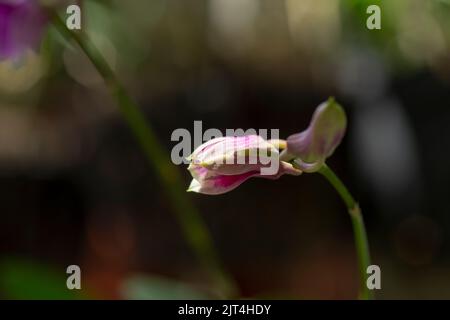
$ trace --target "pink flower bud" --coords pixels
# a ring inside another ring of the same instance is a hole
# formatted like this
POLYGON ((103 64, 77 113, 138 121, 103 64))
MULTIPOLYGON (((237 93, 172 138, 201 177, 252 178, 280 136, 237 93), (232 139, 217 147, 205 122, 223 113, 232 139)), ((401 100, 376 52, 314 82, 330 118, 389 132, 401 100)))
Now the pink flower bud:
POLYGON ((341 106, 331 98, 329 100, 319 105, 315 111, 309 126, 305 131, 289 136, 287 140, 287 147, 286 152, 291 158, 295 158, 296 165, 302 170, 306 172, 313 172, 318 171, 325 161, 334 151, 341 141, 345 133, 347 121, 345 112, 341 106))
POLYGON ((251 177, 261 177, 271 179, 276 179, 285 174, 298 175, 302 172, 294 167, 290 163, 280 161, 279 156, 279 151, 273 145, 256 135, 251 136, 235 137, 225 137, 213 139, 198 147, 189 158, 191 162, 188 169, 193 177, 191 184, 188 191, 196 192, 206 194, 221 194, 232 190, 251 177))

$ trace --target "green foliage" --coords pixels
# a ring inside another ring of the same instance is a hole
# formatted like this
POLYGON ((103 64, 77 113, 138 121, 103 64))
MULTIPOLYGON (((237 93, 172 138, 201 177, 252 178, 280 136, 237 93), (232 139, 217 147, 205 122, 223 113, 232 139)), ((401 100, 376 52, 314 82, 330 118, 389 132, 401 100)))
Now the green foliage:
POLYGON ((0 294, 3 298, 10 299, 29 300, 40 299, 51 300, 55 299, 62 300, 70 300, 83 298, 82 294, 77 290, 69 290, 66 286, 66 274, 64 268, 57 269, 46 265, 22 259, 11 259, 5 259, 0 262, 0 294))

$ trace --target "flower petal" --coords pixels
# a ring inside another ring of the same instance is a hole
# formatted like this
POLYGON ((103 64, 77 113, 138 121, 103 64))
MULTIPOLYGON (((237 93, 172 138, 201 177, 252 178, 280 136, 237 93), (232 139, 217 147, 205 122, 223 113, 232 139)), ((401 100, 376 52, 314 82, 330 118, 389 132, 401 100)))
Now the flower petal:
POLYGON ((227 137, 219 137, 210 140, 196 148, 192 154, 187 158, 187 160, 192 161, 194 161, 194 159, 198 159, 201 157, 205 157, 205 155, 204 154, 216 144, 221 142, 227 137))
POLYGON ((279 161, 279 152, 274 146, 259 136, 253 135, 247 136, 217 138, 209 141, 196 149, 190 158, 193 164, 201 166, 217 172, 217 173, 227 175, 240 174, 253 171, 258 171, 262 168, 270 165, 271 161, 279 161))
POLYGON ((253 176, 258 175, 258 172, 248 172, 243 174, 237 175, 213 175, 203 179, 199 180, 193 179, 187 191, 190 191, 204 194, 215 195, 221 194, 225 193, 234 189, 248 179, 253 176))
POLYGON ((285 174, 294 175, 301 175, 301 170, 295 168, 289 163, 281 161, 278 173, 274 175, 261 175, 259 171, 255 171, 234 175, 222 175, 202 167, 194 165, 190 166, 190 171, 193 177, 193 179, 187 191, 195 192, 204 194, 215 195, 225 193, 234 189, 247 180, 252 177, 259 177, 274 180, 285 174))

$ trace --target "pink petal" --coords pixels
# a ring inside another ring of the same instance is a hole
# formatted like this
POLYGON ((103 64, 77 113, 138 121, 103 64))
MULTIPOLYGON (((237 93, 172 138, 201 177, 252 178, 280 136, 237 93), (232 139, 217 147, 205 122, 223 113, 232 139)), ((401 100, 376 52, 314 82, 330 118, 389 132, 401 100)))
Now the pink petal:
POLYGON ((294 168, 291 164, 281 161, 279 170, 276 175, 261 175, 259 171, 253 171, 235 175, 227 175, 215 174, 215 172, 199 166, 190 166, 190 171, 194 179, 192 181, 188 191, 198 192, 199 193, 213 195, 222 194, 234 189, 247 180, 252 177, 259 177, 274 180, 285 174, 296 175, 300 175, 301 171, 294 168))
POLYGON ((190 159, 193 164, 199 165, 215 171, 219 174, 228 175, 240 174, 255 171, 259 171, 262 167, 266 167, 270 166, 269 161, 278 161, 278 150, 271 144, 259 136, 251 135, 250 136, 228 137, 212 139, 195 150, 190 159))
POLYGON ((258 175, 258 172, 248 172, 243 174, 237 175, 221 175, 211 176, 205 179, 199 180, 193 179, 189 188, 188 191, 198 192, 203 194, 216 195, 225 193, 234 189, 248 179, 253 176, 258 175))

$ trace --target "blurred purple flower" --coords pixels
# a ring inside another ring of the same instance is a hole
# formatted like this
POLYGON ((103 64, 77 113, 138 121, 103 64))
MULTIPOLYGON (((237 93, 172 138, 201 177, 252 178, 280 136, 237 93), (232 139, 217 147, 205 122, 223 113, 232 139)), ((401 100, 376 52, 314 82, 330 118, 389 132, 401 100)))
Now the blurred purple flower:
POLYGON ((5 59, 16 59, 21 57, 29 49, 36 49, 40 43, 43 31, 48 21, 46 13, 37 0, 0 0, 0 60, 5 59))
POLYGON ((270 143, 259 136, 251 135, 252 136, 234 137, 223 137, 210 140, 197 148, 189 158, 191 162, 188 169, 193 178, 188 190, 189 191, 213 195, 225 193, 234 189, 251 177, 260 177, 270 179, 277 179, 284 174, 299 175, 301 171, 293 167, 290 163, 284 162, 279 160, 279 151, 270 143), (273 162, 270 161, 277 161, 276 166, 276 170, 271 174, 264 174, 264 169, 272 168, 273 162))
POLYGON ((287 138, 287 147, 286 152, 289 158, 294 159, 295 163, 302 171, 309 172, 316 172, 321 168, 325 161, 334 151, 341 141, 345 133, 346 129, 347 121, 345 112, 341 106, 331 97, 329 100, 319 105, 315 111, 309 126, 305 131, 292 135, 287 138))

